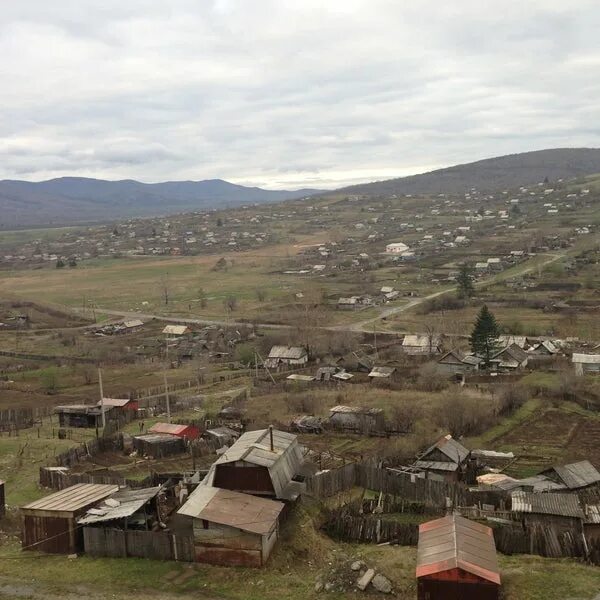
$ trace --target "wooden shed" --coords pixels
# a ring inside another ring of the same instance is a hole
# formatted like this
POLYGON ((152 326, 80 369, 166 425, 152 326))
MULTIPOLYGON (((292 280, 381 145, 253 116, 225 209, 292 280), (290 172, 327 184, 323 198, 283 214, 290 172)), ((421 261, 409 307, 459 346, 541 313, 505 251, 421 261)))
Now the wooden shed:
POLYGON ((76 519, 94 505, 118 491, 119 487, 115 485, 93 484, 78 484, 69 487, 21 507, 22 523, 22 543, 23 549, 39 550, 50 553, 67 554, 77 553, 83 549, 83 536, 81 528, 77 524, 76 519))
MULTIPOLYGON (((55 407, 53 412, 58 415, 60 427, 80 427, 87 428, 102 427, 102 407, 95 405, 63 405, 55 407)), ((113 410, 113 406, 104 406, 105 417, 108 418, 109 413, 113 410)))
POLYGON ((183 438, 174 435, 166 434, 154 434, 150 433, 133 437, 133 447, 140 455, 150 457, 156 459, 184 453, 186 449, 185 442, 183 438))
POLYGON ((175 436, 192 441, 199 437, 200 431, 196 426, 188 424, 180 424, 164 423, 160 422, 153 425, 148 431, 154 434, 166 434, 175 436))
POLYGON ((304 489, 304 484, 294 478, 301 472, 303 457, 295 435, 270 428, 245 433, 213 463, 205 480, 208 485, 241 492, 287 500, 295 500, 304 489))
POLYGON ((192 526, 194 538, 195 555, 196 561, 220 565, 232 566, 260 567, 265 564, 277 539, 279 516, 285 506, 282 502, 217 488, 200 484, 177 513, 192 518, 192 526))
POLYGON ((492 529, 488 527, 456 515, 452 515, 419 525, 419 535, 416 573, 418 592, 418 600, 498 600, 501 582, 492 529))

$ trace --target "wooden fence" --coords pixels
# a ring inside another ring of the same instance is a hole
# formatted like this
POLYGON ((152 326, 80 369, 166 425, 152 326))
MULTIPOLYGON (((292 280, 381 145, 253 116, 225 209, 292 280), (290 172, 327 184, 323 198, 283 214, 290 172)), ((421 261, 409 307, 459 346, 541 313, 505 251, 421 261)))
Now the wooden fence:
POLYGON ((471 499, 468 489, 460 483, 452 483, 435 480, 418 478, 409 474, 399 474, 368 464, 352 463, 336 469, 321 472, 307 480, 307 493, 318 498, 329 497, 353 487, 360 487, 389 494, 415 502, 420 502, 429 507, 445 509, 449 504, 453 506, 462 506, 469 505, 471 499))
POLYGON ((194 542, 192 536, 177 535, 162 531, 156 532, 94 527, 84 527, 83 531, 85 552, 91 556, 98 557, 135 557, 159 560, 171 560, 191 562, 195 560, 194 542))
POLYGON ((123 450, 123 435, 116 435, 111 437, 98 437, 85 442, 79 446, 70 449, 56 456, 55 459, 56 466, 60 466, 71 467, 85 460, 89 457, 108 451, 123 450))
POLYGON ((130 488, 143 488, 153 485, 153 477, 148 477, 142 480, 136 480, 110 475, 105 475, 81 473, 72 473, 68 471, 58 470, 47 467, 40 467, 39 476, 39 482, 41 486, 56 490, 61 490, 76 484, 85 483, 118 485, 122 487, 126 486, 130 488))

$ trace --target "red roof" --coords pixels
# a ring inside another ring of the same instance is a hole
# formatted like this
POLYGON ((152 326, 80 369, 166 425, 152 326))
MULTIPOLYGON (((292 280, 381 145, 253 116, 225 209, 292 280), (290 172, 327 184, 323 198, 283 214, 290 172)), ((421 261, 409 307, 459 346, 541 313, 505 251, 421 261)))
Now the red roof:
POLYGON ((148 430, 150 433, 161 434, 168 434, 180 437, 186 437, 191 440, 196 439, 199 435, 199 429, 192 425, 179 424, 161 423, 157 423, 148 430))
POLYGON ((488 527, 456 515, 452 515, 419 525, 419 536, 416 574, 417 578, 432 576, 454 569, 459 569, 476 576, 499 585, 500 577, 492 529, 488 527))

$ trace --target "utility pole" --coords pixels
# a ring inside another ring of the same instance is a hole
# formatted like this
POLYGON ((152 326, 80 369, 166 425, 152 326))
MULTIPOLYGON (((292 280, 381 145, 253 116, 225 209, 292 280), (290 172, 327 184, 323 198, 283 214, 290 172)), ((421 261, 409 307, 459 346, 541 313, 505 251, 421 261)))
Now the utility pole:
POLYGON ((167 418, 167 422, 170 423, 171 422, 170 403, 168 387, 166 370, 163 374, 164 376, 165 395, 166 401, 167 418))
POLYGON ((101 412, 102 422, 102 426, 104 430, 106 423, 105 414, 104 399, 103 386, 101 369, 98 367, 98 375, 100 395, 101 412))
POLYGON ((376 358, 378 358, 377 341, 376 322, 375 320, 373 325, 374 329, 374 344, 375 354, 376 358))

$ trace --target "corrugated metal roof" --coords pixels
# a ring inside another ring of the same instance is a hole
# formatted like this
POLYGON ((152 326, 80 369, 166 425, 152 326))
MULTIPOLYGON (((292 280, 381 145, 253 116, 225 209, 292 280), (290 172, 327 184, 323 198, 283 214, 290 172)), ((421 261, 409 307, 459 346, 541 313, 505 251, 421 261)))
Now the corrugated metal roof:
POLYGON ((585 505, 585 522, 591 524, 600 524, 600 505, 585 505))
POLYGON ((95 484, 80 483, 69 487, 54 493, 21 507, 24 510, 52 511, 53 512, 73 512, 89 506, 111 495, 119 490, 118 485, 95 484))
POLYGON ((432 347, 438 346, 440 342, 439 336, 433 336, 417 334, 407 334, 404 338, 402 344, 403 347, 414 347, 429 348, 430 343, 432 347))
POLYGON ((260 535, 267 535, 272 531, 284 506, 282 502, 271 500, 237 492, 208 486, 200 485, 194 491, 183 506, 179 509, 178 514, 185 515, 236 528, 260 535))
POLYGON ((291 374, 285 379, 290 380, 310 382, 315 380, 315 377, 313 376, 301 374, 291 374))
POLYGON ((276 359, 293 359, 297 360, 303 358, 307 353, 306 349, 302 347, 280 346, 273 346, 267 358, 276 359))
POLYGON ((123 407, 127 405, 132 400, 128 399, 103 398, 103 401, 98 401, 97 406, 101 406, 103 402, 105 408, 110 406, 111 407, 123 407))
POLYGON ((302 454, 295 435, 273 429, 273 450, 271 450, 269 428, 245 433, 222 455, 213 463, 204 481, 206 485, 212 486, 216 470, 220 464, 226 464, 241 461, 268 468, 277 498, 286 498, 293 478, 300 470, 303 461, 302 454))
POLYGON ((414 464, 415 467, 426 470, 430 470, 447 471, 452 472, 458 470, 458 464, 453 462, 429 461, 417 460, 414 464))
POLYGON ((553 471, 563 483, 570 489, 576 489, 588 486, 600 482, 600 472, 587 460, 581 461, 561 466, 556 466, 544 472, 550 475, 553 471))
POLYGON ((511 494, 512 502, 512 512, 537 514, 544 514, 570 517, 583 518, 584 516, 578 497, 574 494, 558 493, 536 493, 520 491, 515 491, 511 494))
POLYGON ((501 580, 493 535, 491 528, 468 520, 457 515, 452 515, 419 525, 419 535, 416 576, 421 577, 443 572, 451 569, 458 568, 499 585, 501 580))
POLYGON ((507 356, 511 359, 519 363, 523 362, 528 358, 528 354, 517 345, 513 344, 496 353, 492 358, 492 360, 497 360, 503 356, 507 356))
POLYGON ((128 517, 134 514, 159 493, 161 486, 151 488, 128 490, 121 490, 91 509, 83 516, 76 521, 80 524, 83 525, 114 520, 128 517))

